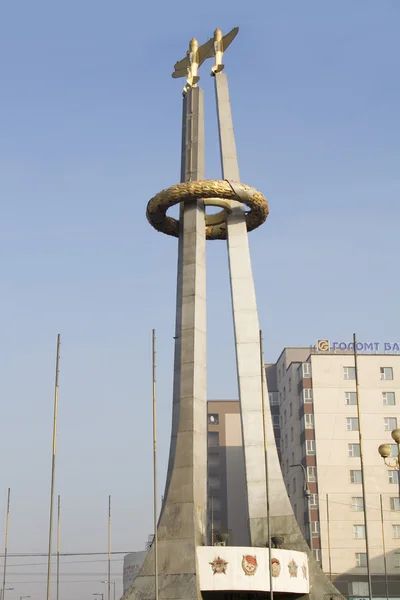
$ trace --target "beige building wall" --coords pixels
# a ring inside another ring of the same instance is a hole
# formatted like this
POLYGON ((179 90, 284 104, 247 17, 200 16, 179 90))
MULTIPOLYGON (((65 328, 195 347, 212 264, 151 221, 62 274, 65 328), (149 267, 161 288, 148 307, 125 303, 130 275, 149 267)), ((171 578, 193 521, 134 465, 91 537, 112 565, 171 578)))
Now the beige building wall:
MULTIPOLYGON (((346 403, 346 393, 355 393, 355 379, 345 379, 345 367, 354 368, 354 358, 351 352, 316 353, 315 348, 285 348, 275 364, 266 365, 269 397, 283 476, 299 525, 326 573, 330 574, 341 591, 351 597, 365 597, 366 568, 365 563, 366 539, 355 539, 355 526, 364 524, 363 510, 355 510, 352 498, 362 498, 362 484, 351 481, 351 471, 359 472, 361 468, 359 456, 350 456, 349 445, 356 455, 360 431, 348 429, 347 419, 357 419, 357 405, 346 403), (306 502, 304 491, 304 471, 312 502, 306 502)), ((390 435, 392 427, 400 425, 400 355, 358 354, 359 393, 365 474, 366 500, 370 560, 373 583, 374 598, 385 598, 382 522, 380 502, 382 495, 384 532, 387 560, 387 575, 389 579, 389 595, 400 598, 400 513, 398 475, 385 466, 376 448, 382 443, 394 443, 390 435), (381 379, 382 367, 392 368, 393 380, 381 379), (394 393, 395 405, 384 403, 382 393, 394 393), (384 419, 398 419, 393 422, 384 419)), ((218 493, 220 513, 216 512, 216 524, 226 531, 230 531, 230 545, 245 545, 248 539, 241 426, 238 401, 220 402, 208 401, 208 413, 219 413, 219 425, 209 424, 209 432, 219 431, 219 449, 211 448, 212 454, 219 453, 219 466, 212 469, 214 476, 217 468, 220 488, 209 486, 209 495, 218 493)))
MULTIPOLYGON (((359 431, 347 431, 346 419, 357 417, 357 405, 346 405, 345 392, 355 392, 355 380, 344 380, 344 367, 354 367, 354 358, 350 355, 313 354, 311 358, 316 453, 322 550, 322 562, 326 571, 330 556, 332 573, 341 573, 349 569, 358 574, 366 574, 366 568, 357 567, 355 554, 365 552, 365 540, 354 540, 353 525, 364 523, 363 512, 352 510, 352 497, 362 497, 362 483, 351 483, 350 470, 361 470, 360 458, 349 456, 349 444, 359 444, 359 431), (326 494, 328 498, 330 529, 330 552, 329 554, 326 494)), ((391 510, 391 498, 399 498, 399 484, 389 482, 389 473, 377 451, 378 446, 385 442, 392 442, 390 431, 386 431, 384 418, 396 418, 400 426, 400 357, 387 355, 358 355, 359 396, 364 463, 367 518, 370 558, 374 573, 384 573, 380 496, 382 495, 385 539, 388 556, 387 567, 391 574, 400 574, 399 563, 397 567, 395 552, 400 552, 400 539, 394 537, 392 525, 400 523, 400 512, 391 510), (380 367, 392 367, 394 380, 381 380, 380 367), (384 405, 382 392, 395 392, 396 405, 384 405)))

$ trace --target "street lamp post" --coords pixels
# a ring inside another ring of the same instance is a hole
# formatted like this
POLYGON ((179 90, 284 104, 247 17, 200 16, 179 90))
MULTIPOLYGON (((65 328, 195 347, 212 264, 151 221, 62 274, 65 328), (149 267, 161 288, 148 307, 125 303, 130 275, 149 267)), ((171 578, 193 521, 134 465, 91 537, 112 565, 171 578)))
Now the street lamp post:
POLYGON ((393 457, 393 460, 387 460, 391 453, 391 446, 388 444, 381 444, 378 449, 379 454, 383 459, 386 465, 391 468, 396 470, 400 470, 400 429, 395 429, 390 433, 393 439, 397 445, 398 450, 397 457, 393 457))
POLYGON ((308 484, 307 473, 306 469, 303 464, 293 464, 289 467, 299 467, 302 469, 304 482, 303 487, 305 500, 307 505, 307 511, 309 523, 310 550, 313 552, 312 533, 311 513, 310 506, 310 498, 311 492, 308 484))
MULTIPOLYGON (((113 586, 113 600, 115 600, 115 581, 110 581, 110 584, 114 585, 113 586)), ((101 583, 106 584, 108 584, 108 581, 104 580, 102 581, 101 582, 101 583)))
MULTIPOLYGON (((378 451, 380 455, 383 459, 386 466, 397 471, 400 471, 400 429, 396 428, 391 433, 392 438, 397 445, 397 458, 395 455, 390 461, 389 459, 391 452, 391 446, 388 444, 382 444, 378 447, 378 451)), ((400 477, 398 474, 399 496, 400 498, 400 477)))

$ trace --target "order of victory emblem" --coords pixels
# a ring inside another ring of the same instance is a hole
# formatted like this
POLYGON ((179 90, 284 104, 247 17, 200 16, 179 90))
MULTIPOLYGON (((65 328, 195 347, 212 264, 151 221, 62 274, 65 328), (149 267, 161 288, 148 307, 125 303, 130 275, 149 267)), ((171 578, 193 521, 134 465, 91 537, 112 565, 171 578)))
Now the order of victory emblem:
POLYGON ((242 568, 245 574, 249 576, 250 576, 254 575, 257 569, 258 565, 256 556, 246 555, 244 555, 242 561, 242 568))
POLYGON ((228 562, 219 556, 215 558, 213 562, 209 563, 211 566, 214 575, 217 574, 226 574, 226 573, 228 562))
POLYGON ((278 577, 280 574, 281 570, 281 566, 280 561, 276 558, 272 558, 271 561, 271 566, 272 576, 274 577, 278 577))
POLYGON ((288 563, 288 565, 289 573, 290 577, 297 577, 298 567, 297 563, 292 559, 292 561, 288 563))
POLYGON ((303 578, 307 580, 307 568, 306 564, 303 564, 302 566, 303 578))

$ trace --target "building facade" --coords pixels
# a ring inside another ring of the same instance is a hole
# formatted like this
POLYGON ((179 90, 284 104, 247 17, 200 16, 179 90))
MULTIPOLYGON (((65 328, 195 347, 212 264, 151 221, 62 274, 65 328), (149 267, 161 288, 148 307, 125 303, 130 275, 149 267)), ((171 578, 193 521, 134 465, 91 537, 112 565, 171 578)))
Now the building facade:
MULTIPOLYGON (((368 598, 366 537, 368 536, 369 560, 374 598, 400 598, 400 518, 399 471, 385 466, 376 448, 382 443, 392 443, 392 453, 397 456, 397 447, 391 438, 391 431, 400 426, 400 354, 358 354, 358 367, 360 423, 358 422, 354 356, 352 352, 334 351, 317 352, 314 348, 285 348, 276 363, 266 365, 269 399, 276 441, 281 461, 281 466, 288 493, 298 522, 323 569, 343 594, 356 598, 368 598), (360 429, 362 434, 365 498, 363 492, 360 453, 360 429), (366 524, 364 519, 365 502, 366 524)), ((239 545, 247 539, 245 504, 243 500, 244 465, 241 444, 239 401, 208 401, 209 456, 208 461, 208 507, 209 529, 229 533, 228 544, 239 545)))

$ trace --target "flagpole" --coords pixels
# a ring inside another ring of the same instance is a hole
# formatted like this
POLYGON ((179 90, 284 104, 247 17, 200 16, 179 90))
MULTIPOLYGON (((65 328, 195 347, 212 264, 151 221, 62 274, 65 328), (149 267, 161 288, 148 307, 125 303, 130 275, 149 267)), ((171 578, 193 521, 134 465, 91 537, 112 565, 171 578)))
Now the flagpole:
POLYGON ((263 426, 264 450, 266 482, 266 492, 268 539, 269 561, 269 572, 270 594, 270 599, 273 600, 274 596, 273 587, 272 566, 271 537, 270 503, 269 484, 268 453, 267 443, 266 426, 265 395, 265 371, 263 349, 262 331, 260 329, 259 333, 260 355, 260 365, 261 387, 262 408, 263 426))
POLYGON ((60 564, 60 495, 58 495, 58 506, 57 527, 57 572, 56 579, 57 577, 56 590, 56 599, 59 600, 59 582, 60 568, 59 570, 60 564))
POLYGON ((158 584, 158 545, 157 522, 157 459, 156 430, 156 341, 155 328, 152 331, 152 361, 153 405, 153 485, 154 503, 153 508, 154 530, 154 545, 155 567, 155 600, 158 600, 159 593, 158 584))
POLYGON ((110 591, 111 583, 110 585, 111 569, 111 495, 109 495, 108 508, 108 575, 107 590, 108 600, 110 600, 110 591))
POLYGON ((47 585, 47 600, 50 600, 50 589, 51 567, 52 541, 53 519, 54 491, 55 475, 56 453, 57 424, 58 406, 58 396, 59 386, 58 382, 59 372, 59 362, 60 340, 60 334, 58 334, 57 339, 56 371, 55 380, 54 403, 53 428, 53 438, 52 457, 51 480, 50 503, 49 528, 48 553, 47 585))
POLYGON ((357 406, 357 412, 359 436, 360 457, 361 477, 363 501, 364 524, 365 530, 366 555, 367 567, 367 574, 369 590, 369 600, 372 600, 372 585, 370 563, 370 561, 368 527, 366 501, 366 495, 365 476, 363 452, 363 444, 362 431, 361 414, 359 396, 359 389, 358 364, 356 335, 354 332, 353 337, 353 347, 355 371, 356 398, 357 406))
POLYGON ((8 488, 7 504, 6 519, 5 542, 4 558, 3 573, 2 597, 3 600, 5 596, 6 574, 6 568, 8 548, 8 538, 9 524, 10 502, 10 488, 8 488))

